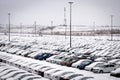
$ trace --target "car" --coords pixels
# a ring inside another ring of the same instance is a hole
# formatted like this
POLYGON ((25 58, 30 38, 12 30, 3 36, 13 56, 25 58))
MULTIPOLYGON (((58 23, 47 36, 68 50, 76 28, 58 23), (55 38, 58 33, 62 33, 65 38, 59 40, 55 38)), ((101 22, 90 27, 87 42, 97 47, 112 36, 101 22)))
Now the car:
POLYGON ((117 70, 111 71, 110 76, 112 76, 119 77, 120 79, 120 66, 119 68, 115 69, 117 70))
POLYGON ((69 56, 71 57, 67 56, 69 57, 62 57, 60 62, 59 60, 59 62, 60 65, 70 66, 75 62, 79 60, 79 58, 74 56, 69 56))
POLYGON ((97 73, 101 73, 110 72, 114 70, 118 67, 118 65, 112 64, 105 64, 102 66, 94 67, 92 71, 97 73))
POLYGON ((80 76, 84 76, 81 74, 74 73, 71 73, 64 75, 60 77, 60 80, 72 80, 70 79, 80 76))
POLYGON ((43 77, 44 76, 44 72, 51 69, 54 69, 49 66, 42 65, 34 68, 33 69, 32 71, 34 71, 32 72, 42 76, 43 77))
POLYGON ((83 76, 79 76, 71 79, 72 80, 95 80, 93 78, 95 77, 83 76))
POLYGON ((41 66, 42 65, 36 63, 31 65, 28 65, 24 66, 26 65, 23 66, 25 70, 29 71, 30 72, 34 72, 34 68, 41 66))
POLYGON ((90 71, 92 71, 94 67, 97 67, 102 66, 106 63, 104 62, 93 62, 93 63, 85 67, 85 70, 90 71))
POLYGON ((3 79, 7 79, 14 76, 15 75, 24 73, 26 72, 18 70, 13 72, 12 72, 3 76, 0 77, 3 79))
POLYGON ((11 77, 11 78, 4 79, 7 80, 19 80, 14 78, 11 77))
POLYGON ((92 60, 85 59, 81 59, 83 60, 80 60, 72 64, 72 68, 73 67, 81 69, 84 69, 85 67, 86 66, 92 63, 92 60))
POLYGON ((12 72, 17 71, 16 69, 10 69, 6 70, 0 73, 0 77, 4 76, 12 72))
POLYGON ((14 69, 11 67, 10 67, 6 66, 8 67, 4 66, 2 67, 0 67, 1 69, 0 68, 0 73, 1 73, 10 69, 14 69))
POLYGON ((52 74, 58 72, 62 70, 56 69, 51 69, 44 72, 44 77, 47 78, 52 79, 51 76, 52 74))
POLYGON ((38 71, 38 74, 42 76, 42 77, 46 76, 44 74, 44 72, 55 68, 47 67, 42 67, 44 68, 40 68, 38 71))
POLYGON ((107 58, 105 57, 100 57, 96 59, 93 61, 100 62, 107 62, 107 58))
POLYGON ((115 64, 120 61, 120 59, 113 59, 107 62, 109 63, 113 64, 111 63, 115 64))
POLYGON ((37 75, 33 75, 35 76, 27 76, 21 79, 22 80, 37 80, 35 79, 40 80, 50 80, 37 75))
POLYGON ((37 55, 33 58, 36 59, 41 60, 45 60, 53 55, 54 54, 46 53, 41 53, 37 55))
POLYGON ((17 51, 16 54, 19 55, 25 51, 26 50, 19 50, 21 51, 17 51))
POLYGON ((22 73, 24 74, 20 74, 14 77, 16 79, 22 80, 24 78, 30 76, 36 76, 34 74, 30 73, 22 73))
POLYGON ((58 71, 60 72, 53 73, 51 76, 52 80, 60 80, 60 77, 67 74, 72 73, 74 72, 68 71, 58 71))

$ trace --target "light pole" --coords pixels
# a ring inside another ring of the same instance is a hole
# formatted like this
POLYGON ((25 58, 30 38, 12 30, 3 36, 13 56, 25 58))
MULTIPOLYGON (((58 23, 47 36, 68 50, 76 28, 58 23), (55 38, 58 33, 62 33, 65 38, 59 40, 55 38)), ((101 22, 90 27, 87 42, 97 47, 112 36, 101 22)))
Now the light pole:
POLYGON ((72 6, 73 2, 68 2, 70 5, 70 48, 72 47, 71 43, 72 45, 71 35, 71 31, 72 19, 72 6))
POLYGON ((35 26, 35 37, 37 33, 36 30, 36 21, 34 22, 35 26))
POLYGON ((8 17, 9 25, 9 42, 10 40, 10 15, 12 14, 8 13, 8 17))
POLYGON ((20 23, 20 32, 22 36, 22 23, 20 23))
POLYGON ((53 35, 53 21, 51 21, 51 35, 53 35))
POLYGON ((65 33, 65 41, 66 39, 66 26, 67 28, 66 21, 67 21, 66 16, 66 8, 64 6, 64 21, 65 33))
POLYGON ((95 22, 93 22, 93 34, 95 37, 95 22))
POLYGON ((113 39, 113 29, 112 31, 113 27, 113 19, 114 15, 110 15, 111 19, 111 42, 113 39))

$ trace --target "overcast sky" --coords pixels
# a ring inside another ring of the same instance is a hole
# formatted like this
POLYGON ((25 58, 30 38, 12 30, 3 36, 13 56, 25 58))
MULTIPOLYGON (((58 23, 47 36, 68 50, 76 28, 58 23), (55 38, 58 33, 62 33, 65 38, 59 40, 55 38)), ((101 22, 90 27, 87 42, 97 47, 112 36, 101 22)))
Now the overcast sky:
POLYGON ((11 14, 11 23, 14 24, 20 24, 21 22, 24 24, 33 24, 35 20, 36 22, 37 20, 37 24, 46 25, 50 25, 52 20, 54 25, 61 24, 65 23, 64 22, 64 7, 66 7, 66 12, 67 24, 69 24, 69 6, 68 2, 71 1, 75 2, 74 3, 72 6, 72 24, 79 25, 92 25, 95 20, 97 26, 98 25, 110 25, 110 15, 114 15, 114 25, 120 25, 120 0, 0 0, 0 24, 8 24, 8 12, 12 13, 11 14))

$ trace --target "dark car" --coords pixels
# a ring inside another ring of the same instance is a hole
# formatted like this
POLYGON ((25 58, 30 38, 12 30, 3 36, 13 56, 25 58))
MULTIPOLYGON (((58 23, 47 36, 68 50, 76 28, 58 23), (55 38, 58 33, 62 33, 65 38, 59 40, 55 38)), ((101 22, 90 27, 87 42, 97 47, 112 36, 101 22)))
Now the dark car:
POLYGON ((85 67, 93 62, 94 61, 89 60, 87 61, 82 63, 77 66, 77 68, 81 69, 85 69, 85 67))
POLYGON ((54 54, 46 53, 41 53, 37 55, 33 58, 36 59, 41 60, 45 60, 53 55, 54 54))
POLYGON ((59 63, 62 65, 70 66, 75 62, 79 60, 79 58, 74 56, 72 57, 65 57, 61 59, 63 60, 59 63))

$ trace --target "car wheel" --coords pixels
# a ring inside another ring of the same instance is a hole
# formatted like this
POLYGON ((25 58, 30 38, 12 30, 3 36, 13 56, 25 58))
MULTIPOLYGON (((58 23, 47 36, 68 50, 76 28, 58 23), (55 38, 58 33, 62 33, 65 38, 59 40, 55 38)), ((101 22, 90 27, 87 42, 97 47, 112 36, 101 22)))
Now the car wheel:
POLYGON ((103 70, 100 70, 99 73, 103 73, 103 70))
POLYGON ((93 71, 93 69, 90 70, 93 71))

